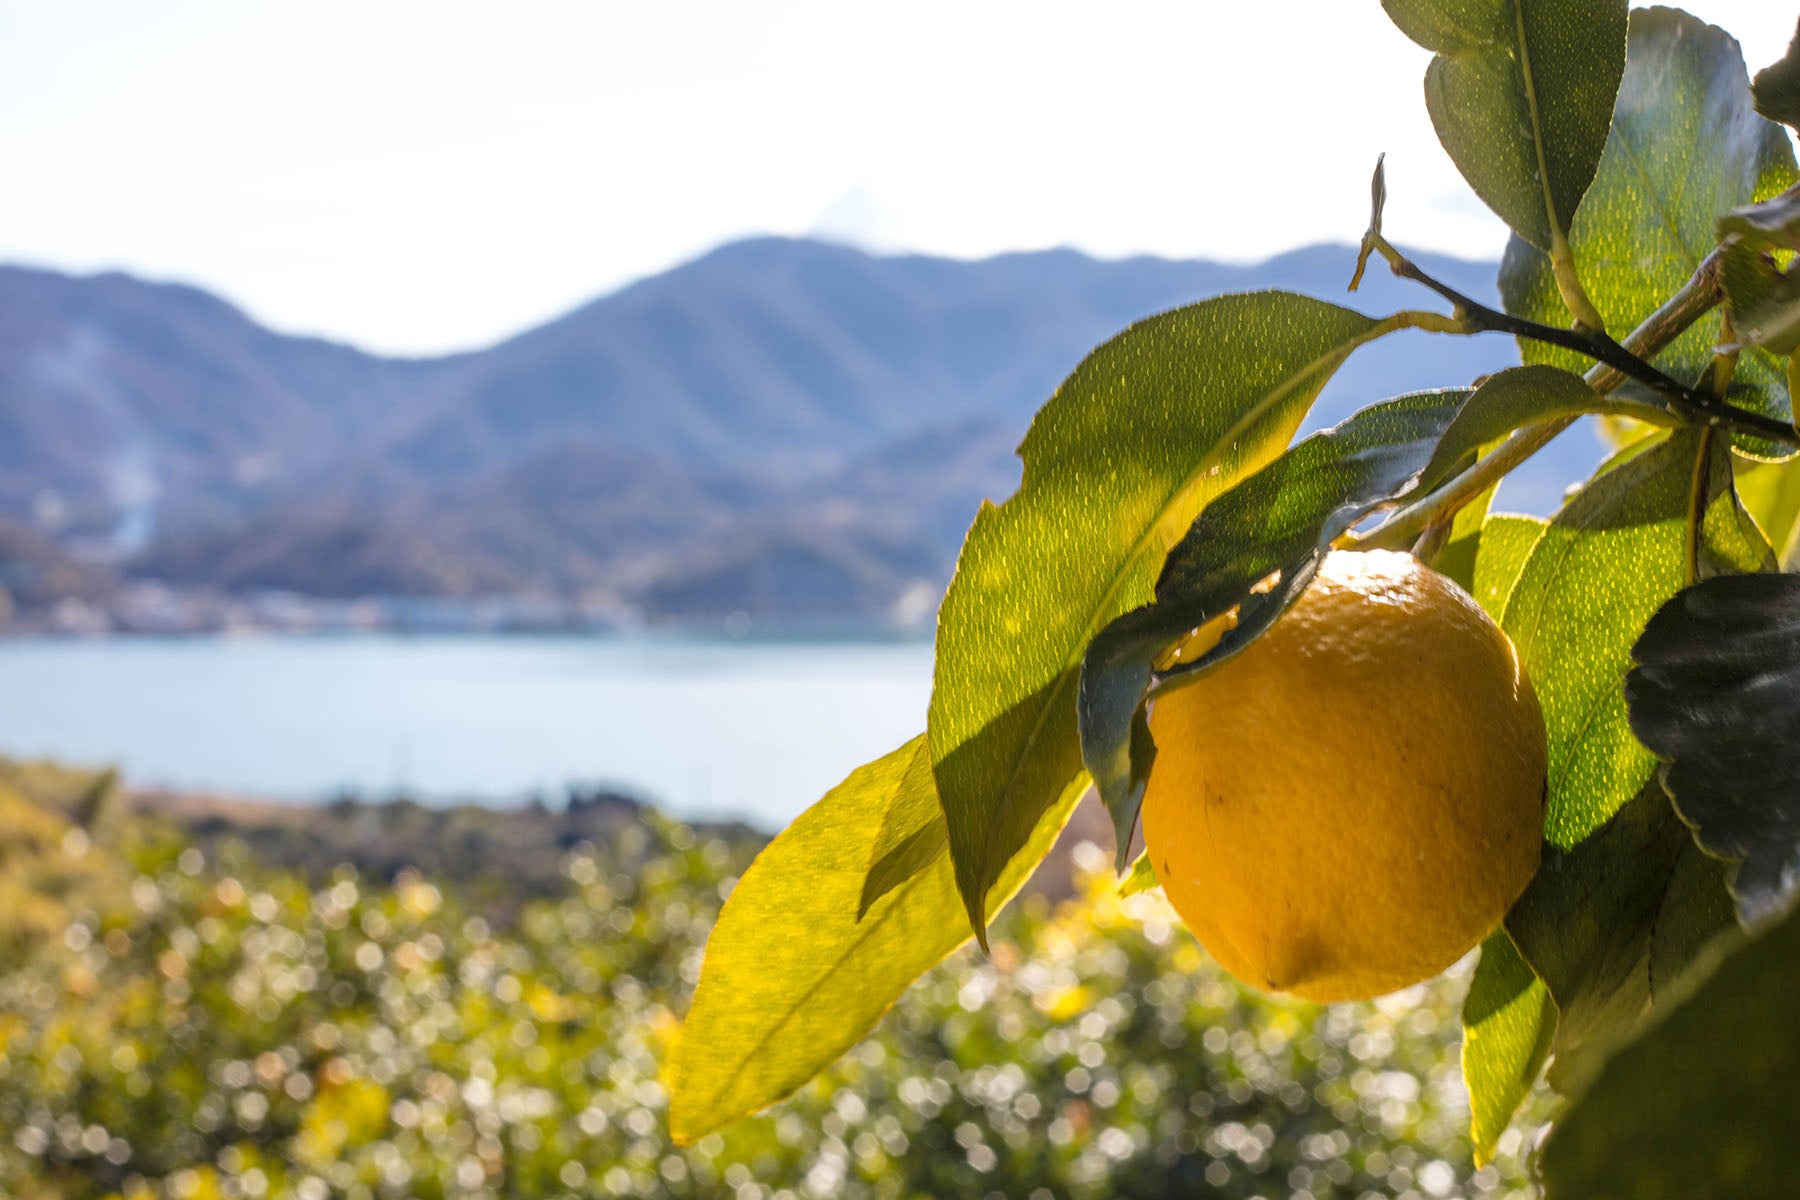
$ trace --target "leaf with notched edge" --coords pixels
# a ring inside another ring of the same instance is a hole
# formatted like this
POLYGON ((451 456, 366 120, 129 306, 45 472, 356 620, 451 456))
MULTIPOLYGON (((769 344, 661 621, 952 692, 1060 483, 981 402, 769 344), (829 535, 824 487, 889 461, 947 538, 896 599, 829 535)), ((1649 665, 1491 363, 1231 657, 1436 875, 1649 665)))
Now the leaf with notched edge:
POLYGON ((1728 884, 1747 923, 1763 919, 1789 902, 1800 883, 1800 721, 1800 576, 1772 575, 1717 576, 1675 595, 1652 619, 1632 650, 1637 664, 1625 684, 1634 732, 1663 760, 1662 778, 1681 816, 1708 852, 1733 861, 1728 884))

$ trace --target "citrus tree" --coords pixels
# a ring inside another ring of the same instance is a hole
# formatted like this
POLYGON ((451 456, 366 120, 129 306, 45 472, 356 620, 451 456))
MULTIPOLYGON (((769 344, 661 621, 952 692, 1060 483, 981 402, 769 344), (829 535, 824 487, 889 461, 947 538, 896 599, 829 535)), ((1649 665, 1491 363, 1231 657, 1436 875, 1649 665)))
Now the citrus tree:
MULTIPOLYGON (((1156 886, 1166 864, 1129 857, 1147 789, 1155 802, 1159 742, 1265 706, 1269 680, 1222 687, 1309 591, 1335 551, 1404 551, 1461 586, 1496 622, 1542 713, 1542 766, 1530 769, 1536 850, 1515 887, 1488 882, 1479 863, 1437 883, 1447 909, 1471 891, 1497 894, 1463 1011, 1463 1065, 1477 1159, 1489 1154, 1541 1072, 1567 1100, 1541 1160, 1553 1196, 1688 1196, 1779 1177, 1793 1120, 1782 1086, 1800 1056, 1789 1010, 1800 981, 1800 919, 1787 916, 1800 870, 1800 577, 1800 467, 1790 391, 1800 372, 1800 178, 1786 126, 1800 126, 1800 42, 1752 82, 1730 36, 1676 9, 1627 10, 1626 0, 1383 0, 1399 29, 1434 53, 1424 90, 1437 135, 1473 190, 1512 229, 1495 310, 1434 279, 1386 239, 1382 167, 1351 288, 1375 259, 1449 305, 1377 316, 1278 290, 1217 297, 1141 321, 1089 354, 1042 408, 1020 448, 1024 480, 1013 498, 976 514, 940 614, 927 732, 853 773, 764 849, 723 908, 670 1070, 672 1135, 689 1142, 783 1098, 854 1044, 921 972, 986 927, 1050 847, 1079 797, 1092 785, 1114 817, 1125 889, 1156 886), (1473 382, 1375 403, 1333 428, 1290 444, 1319 390, 1357 348, 1399 330, 1516 337, 1524 364, 1473 382), (1618 449, 1548 522, 1488 512, 1496 483, 1574 422, 1596 413, 1618 449), (1158 717, 1211 682, 1182 725, 1158 717)), ((1259 740, 1271 776, 1304 749, 1323 809, 1365 765, 1359 742, 1336 735, 1354 721, 1372 747, 1397 725, 1458 749, 1494 736, 1482 710, 1409 691, 1400 683, 1352 714, 1332 699, 1259 740)), ((1329 829, 1343 857, 1427 836, 1382 808, 1299 827, 1329 829)), ((1271 870, 1264 905, 1295 904, 1312 883, 1306 872, 1271 870)), ((1474 756, 1461 786, 1476 809, 1493 803, 1496 770, 1474 756)), ((1433 924, 1429 901, 1393 913, 1393 941, 1433 924)), ((1290 848, 1273 836, 1238 851, 1282 863, 1290 848)), ((1372 892, 1392 888, 1391 854, 1363 874, 1372 892)))

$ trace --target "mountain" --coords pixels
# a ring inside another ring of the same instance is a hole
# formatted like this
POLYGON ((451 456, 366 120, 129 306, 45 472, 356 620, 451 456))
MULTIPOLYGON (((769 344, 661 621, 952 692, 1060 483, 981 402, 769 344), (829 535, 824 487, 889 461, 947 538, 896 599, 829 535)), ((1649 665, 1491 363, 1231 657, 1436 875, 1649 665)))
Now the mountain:
MULTIPOLYGON (((714 620, 738 612, 755 622, 862 622, 928 616, 979 501, 1003 499, 1018 482, 1014 449, 1032 414, 1086 351, 1137 318, 1222 291, 1279 286, 1342 302, 1353 250, 1314 246, 1252 266, 1140 258, 1103 262, 1066 249, 964 262, 920 256, 883 257, 828 243, 766 238, 732 244, 483 351, 432 359, 386 359, 330 342, 279 335, 203 291, 112 274, 84 277, 0 267, 0 519, 120 578, 228 593, 278 591, 317 596, 539 597, 658 619, 714 620)), ((1327 388, 1308 427, 1331 423, 1366 402, 1415 388, 1464 382, 1517 360, 1510 340, 1403 333, 1357 353, 1327 388)), ((1494 265, 1423 255, 1426 267, 1466 293, 1492 300, 1494 265)), ((1431 301, 1423 291, 1374 271, 1355 305, 1379 312, 1431 301)), ((1593 461, 1593 445, 1548 455, 1538 508, 1593 461)))

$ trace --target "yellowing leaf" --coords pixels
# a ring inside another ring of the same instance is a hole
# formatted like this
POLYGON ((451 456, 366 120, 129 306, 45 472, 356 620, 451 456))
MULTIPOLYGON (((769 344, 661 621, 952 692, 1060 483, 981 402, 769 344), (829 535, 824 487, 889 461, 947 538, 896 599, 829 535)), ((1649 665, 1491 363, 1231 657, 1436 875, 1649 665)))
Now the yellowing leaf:
MULTIPOLYGON (((971 937, 947 853, 938 852, 925 866, 879 896, 859 922, 857 912, 872 854, 883 838, 884 818, 893 806, 917 804, 905 789, 929 785, 930 771, 915 769, 926 753, 923 735, 854 773, 796 820, 762 851, 732 891, 708 942, 701 977, 670 1066, 670 1129, 674 1140, 684 1145, 787 1096, 861 1038, 914 979, 971 937)), ((1056 836, 1083 789, 1074 785, 1058 800, 1026 850, 997 882, 987 900, 997 909, 1017 890, 1056 836)))

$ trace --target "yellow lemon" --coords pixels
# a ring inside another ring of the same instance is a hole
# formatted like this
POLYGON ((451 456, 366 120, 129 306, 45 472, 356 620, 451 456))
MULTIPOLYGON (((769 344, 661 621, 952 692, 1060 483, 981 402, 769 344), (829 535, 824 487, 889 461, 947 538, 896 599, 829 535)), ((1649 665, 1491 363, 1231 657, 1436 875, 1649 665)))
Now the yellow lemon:
MULTIPOLYGON (((1508 638, 1462 588, 1403 553, 1331 552, 1298 602, 1242 654, 1153 700, 1148 722, 1157 748, 1141 811, 1146 849, 1168 899, 1211 954, 1233 975, 1258 987, 1320 1001, 1371 998, 1441 973, 1493 929, 1533 876, 1539 861, 1546 769, 1545 729, 1536 696, 1508 638)), ((1175 655, 1191 660, 1216 643, 1224 628, 1216 621, 1191 635, 1175 655)))

